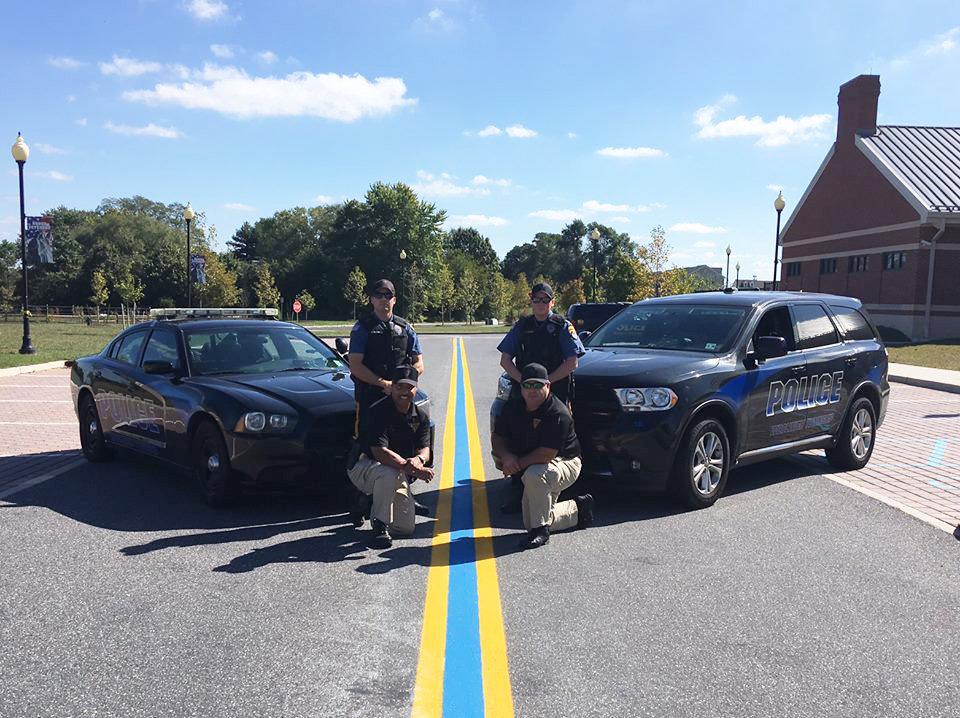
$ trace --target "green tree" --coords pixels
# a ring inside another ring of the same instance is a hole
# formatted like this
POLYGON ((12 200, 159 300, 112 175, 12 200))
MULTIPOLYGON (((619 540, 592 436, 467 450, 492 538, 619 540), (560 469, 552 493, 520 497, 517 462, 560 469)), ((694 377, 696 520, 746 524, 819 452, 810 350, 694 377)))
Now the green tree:
POLYGON ((253 280, 250 289, 253 306, 262 308, 279 307, 281 296, 268 263, 261 261, 256 263, 253 272, 253 280))
POLYGON ((691 293, 706 287, 702 279, 693 275, 681 268, 674 267, 662 273, 660 291, 660 295, 665 296, 691 293))
POLYGON ((357 304, 364 304, 367 300, 367 279, 362 269, 358 266, 354 266, 348 275, 343 288, 343 295, 353 306, 353 318, 356 319, 356 308, 357 304))
POLYGON ((531 287, 525 274, 522 271, 517 277, 513 284, 510 302, 510 309, 508 319, 511 321, 515 321, 525 315, 530 313, 530 295, 531 287))
POLYGON ((447 317, 448 319, 448 314, 454 303, 454 296, 456 289, 454 283, 452 272, 446 262, 442 262, 439 266, 431 283, 433 288, 431 299, 430 308, 438 311, 442 325, 447 317))
POLYGON ((670 247, 665 238, 665 232, 662 226, 656 225, 650 232, 650 242, 638 250, 639 257, 651 274, 653 279, 655 296, 660 296, 663 291, 664 274, 669 257, 670 247))
POLYGON ((490 316, 499 320, 503 320, 509 310, 513 287, 511 282, 505 278, 498 271, 492 275, 488 296, 486 302, 489 308, 490 316))
POLYGON ((584 283, 582 279, 578 277, 562 285, 557 296, 556 307, 558 311, 565 312, 572 304, 585 302, 584 283))
POLYGON ((304 319, 307 320, 310 311, 316 306, 316 302, 312 294, 304 288, 296 297, 296 300, 300 301, 304 314, 304 319))
POLYGON ((625 253, 618 252, 603 277, 603 291, 607 301, 636 301, 653 295, 653 283, 652 274, 640 260, 625 253))
POLYGON ((17 274, 15 266, 18 254, 16 245, 12 242, 4 240, 0 242, 0 309, 6 311, 12 308, 17 284, 17 274))
POLYGON ((124 316, 129 310, 131 323, 136 322, 137 304, 144 296, 144 287, 137 277, 127 273, 120 278, 115 285, 115 289, 120 299, 124 316))
POLYGON ((500 271, 500 262, 490 240, 472 227, 463 228, 462 227, 448 231, 442 240, 445 252, 459 251, 468 255, 481 267, 491 271, 500 271))
POLYGON ((98 322, 100 315, 100 306, 107 302, 109 295, 106 277, 101 269, 96 269, 93 273, 91 281, 91 293, 89 297, 89 301, 96 306, 96 317, 98 322))
POLYGON ((214 307, 229 307, 236 306, 239 302, 241 293, 237 284, 237 276, 225 266, 218 255, 208 248, 202 247, 193 253, 204 256, 204 273, 206 281, 203 285, 198 283, 194 285, 194 296, 203 306, 214 307))
POLYGON ((472 324, 477 310, 483 301, 484 295, 481 280, 481 269, 471 260, 464 268, 462 273, 459 277, 458 288, 455 301, 455 307, 459 310, 464 311, 468 324, 472 324))

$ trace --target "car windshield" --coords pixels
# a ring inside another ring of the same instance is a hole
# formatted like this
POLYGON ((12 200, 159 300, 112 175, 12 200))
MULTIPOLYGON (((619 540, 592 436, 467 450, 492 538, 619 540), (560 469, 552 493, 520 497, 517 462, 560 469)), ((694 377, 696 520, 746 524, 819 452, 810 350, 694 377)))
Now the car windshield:
POLYGON ((212 331, 199 328, 185 332, 189 352, 192 375, 203 375, 235 373, 267 373, 283 371, 314 370, 327 369, 341 371, 347 368, 346 363, 324 344, 305 329, 277 324, 272 326, 239 327, 212 331))
POLYGON ((624 310, 589 338, 589 348, 616 347, 628 347, 717 353, 726 351, 735 339, 747 312, 747 308, 711 305, 689 304, 638 304, 624 310))

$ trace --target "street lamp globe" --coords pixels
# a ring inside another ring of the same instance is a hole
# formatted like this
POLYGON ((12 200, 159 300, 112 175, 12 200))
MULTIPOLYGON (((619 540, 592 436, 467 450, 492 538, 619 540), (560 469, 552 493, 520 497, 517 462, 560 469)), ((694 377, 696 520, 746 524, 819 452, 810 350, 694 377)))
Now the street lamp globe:
POLYGON ((399 257, 401 261, 405 261, 407 258, 407 254, 404 249, 401 249, 399 256, 399 257))
POLYGON ((732 251, 731 246, 728 245, 725 251, 726 251, 726 255, 729 257, 731 255, 732 251))
POLYGON ((183 215, 184 218, 188 223, 192 221, 196 216, 191 204, 189 202, 184 210, 183 215))
POLYGON ((785 201, 782 196, 782 191, 780 191, 777 198, 775 199, 774 204, 775 209, 779 214, 785 207, 785 201))
POLYGON ((29 156, 29 147, 24 141, 20 133, 18 131, 18 136, 15 142, 12 146, 11 151, 14 160, 19 163, 25 163, 29 156))
POLYGON ((589 236, 590 240, 595 242, 600 240, 601 235, 598 229, 594 228, 591 232, 589 236))

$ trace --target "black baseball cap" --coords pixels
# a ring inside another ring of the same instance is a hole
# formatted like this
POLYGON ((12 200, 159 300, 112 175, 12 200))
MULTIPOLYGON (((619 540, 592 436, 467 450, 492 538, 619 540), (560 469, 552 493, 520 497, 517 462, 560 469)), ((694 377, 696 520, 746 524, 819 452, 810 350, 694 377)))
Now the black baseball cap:
POLYGON ((552 288, 548 283, 541 282, 534 285, 531 290, 531 296, 539 292, 545 293, 549 298, 554 299, 554 293, 552 288))
POLYGON ((523 368, 521 382, 532 381, 536 381, 542 383, 549 383, 548 374, 547 370, 543 365, 536 363, 530 363, 523 368))
POLYGON ((405 365, 396 367, 392 372, 390 378, 392 382, 402 384, 408 384, 416 387, 418 383, 419 374, 418 370, 412 366, 405 365))
POLYGON ((369 286, 368 296, 372 296, 377 292, 381 290, 387 290, 396 296, 396 291, 392 282, 387 279, 378 279, 369 286))

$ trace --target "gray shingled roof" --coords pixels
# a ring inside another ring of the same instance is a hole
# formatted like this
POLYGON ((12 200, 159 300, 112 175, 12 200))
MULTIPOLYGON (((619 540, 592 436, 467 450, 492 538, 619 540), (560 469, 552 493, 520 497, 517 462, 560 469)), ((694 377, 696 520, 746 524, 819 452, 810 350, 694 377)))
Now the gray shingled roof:
POLYGON ((872 160, 887 169, 915 199, 917 204, 932 213, 960 214, 960 128, 905 126, 879 126, 875 135, 858 137, 858 144, 872 160))

